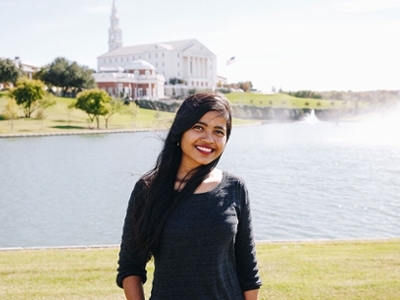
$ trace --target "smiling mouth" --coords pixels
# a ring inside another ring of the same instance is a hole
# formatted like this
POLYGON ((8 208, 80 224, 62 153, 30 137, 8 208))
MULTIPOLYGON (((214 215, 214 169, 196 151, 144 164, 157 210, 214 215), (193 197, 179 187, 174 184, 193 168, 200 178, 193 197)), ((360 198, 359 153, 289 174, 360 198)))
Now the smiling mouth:
POLYGON ((213 152, 213 149, 207 147, 199 146, 195 146, 197 150, 199 150, 201 152, 205 153, 209 153, 213 152))

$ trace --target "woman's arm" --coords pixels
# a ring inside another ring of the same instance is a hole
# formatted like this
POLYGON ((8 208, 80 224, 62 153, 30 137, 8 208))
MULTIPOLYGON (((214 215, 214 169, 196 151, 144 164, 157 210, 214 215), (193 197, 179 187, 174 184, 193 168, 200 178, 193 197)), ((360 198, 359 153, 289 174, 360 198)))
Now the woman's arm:
MULTIPOLYGON (((243 181, 241 181, 239 187, 238 195, 240 203, 239 205, 240 209, 238 215, 238 223, 235 246, 235 253, 237 268, 237 274, 244 295, 246 291, 253 291, 248 295, 258 295, 258 290, 262 283, 258 269, 252 223, 248 193, 247 189, 243 181)), ((245 298, 248 299, 258 299, 256 298, 245 298)))
POLYGON ((245 300, 256 300, 260 299, 258 298, 259 290, 257 289, 253 289, 255 290, 249 290, 244 292, 243 295, 245 300))
POLYGON ((129 276, 125 278, 124 277, 123 283, 122 281, 124 293, 127 300, 145 300, 143 286, 143 284, 140 276, 129 276))
POLYGON ((139 254, 138 246, 135 241, 134 231, 133 224, 133 208, 134 202, 140 195, 142 188, 142 184, 139 180, 135 186, 130 198, 124 222, 121 242, 119 254, 117 274, 116 282, 119 287, 124 288, 123 282, 125 278, 133 276, 138 276, 143 284, 147 279, 146 265, 147 261, 146 258, 139 254))

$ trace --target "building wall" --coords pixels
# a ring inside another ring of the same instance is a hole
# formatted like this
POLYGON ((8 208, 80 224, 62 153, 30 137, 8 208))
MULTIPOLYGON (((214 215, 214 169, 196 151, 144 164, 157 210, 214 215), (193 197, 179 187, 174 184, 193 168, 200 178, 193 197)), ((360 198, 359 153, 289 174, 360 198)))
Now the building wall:
POLYGON ((143 82, 139 82, 133 79, 130 81, 116 80, 112 81, 108 81, 105 79, 97 83, 98 88, 103 89, 112 96, 115 97, 131 98, 133 99, 145 97, 152 100, 156 100, 160 99, 165 98, 164 91, 164 82, 160 80, 155 79, 148 81, 143 82))
POLYGON ((185 80, 188 88, 207 89, 215 89, 217 84, 217 71, 216 56, 207 49, 202 43, 197 43, 185 50, 176 49, 170 50, 155 44, 151 46, 141 53, 136 53, 114 56, 110 54, 98 58, 98 68, 105 67, 120 67, 125 68, 135 59, 142 59, 147 61, 155 67, 156 73, 163 74, 168 85, 170 78, 176 78, 185 80))

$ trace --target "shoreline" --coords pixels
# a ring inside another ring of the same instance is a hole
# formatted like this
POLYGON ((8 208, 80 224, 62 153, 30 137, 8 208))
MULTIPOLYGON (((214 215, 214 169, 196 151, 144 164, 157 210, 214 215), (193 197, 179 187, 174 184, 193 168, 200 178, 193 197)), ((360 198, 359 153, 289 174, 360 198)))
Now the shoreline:
MULTIPOLYGON (((331 239, 315 239, 293 240, 256 240, 254 244, 293 244, 326 243, 332 243, 355 242, 386 242, 400 240, 400 235, 399 237, 381 238, 365 238, 331 239)), ((21 247, 0 247, 0 252, 15 251, 27 251, 50 250, 86 250, 107 249, 111 249, 118 248, 121 246, 118 244, 110 244, 106 245, 82 245, 60 246, 43 246, 21 247)))
MULTIPOLYGON (((103 129, 89 128, 80 130, 62 131, 58 130, 54 131, 42 132, 38 131, 30 132, 0 133, 0 139, 5 138, 12 138, 35 137, 58 136, 85 135, 110 134, 121 133, 149 132, 150 131, 165 131, 169 129, 164 127, 142 127, 138 128, 132 128, 110 129, 103 129)), ((378 113, 369 113, 367 114, 350 116, 336 120, 322 120, 318 119, 318 122, 323 123, 333 123, 337 124, 344 123, 352 123, 375 122, 385 119, 378 113)), ((233 125, 234 127, 238 127, 260 125, 280 123, 294 123, 300 121, 290 120, 274 120, 252 119, 240 119, 246 121, 242 123, 233 125)))
POLYGON ((61 132, 43 132, 21 133, 0 134, 0 138, 12 138, 33 137, 56 136, 60 136, 81 135, 90 135, 103 134, 126 133, 144 132, 153 131, 162 131, 165 129, 145 128, 140 128, 136 129, 98 129, 100 130, 95 129, 91 129, 79 131, 61 132))
MULTIPOLYGON (((169 128, 149 128, 143 127, 145 128, 121 129, 89 129, 78 131, 67 131, 69 132, 62 131, 44 132, 16 133, 0 134, 0 138, 14 138, 35 137, 58 136, 84 135, 110 134, 127 133, 145 132, 157 131, 167 131, 169 128)), ((262 122, 249 122, 249 123, 233 125, 236 127, 249 126, 265 124, 262 122)))
MULTIPOLYGON (((0 139, 5 138, 12 138, 35 137, 58 136, 86 135, 108 134, 125 133, 145 132, 154 131, 165 131, 170 128, 154 127, 143 127, 141 128, 134 128, 112 129, 103 129, 89 128, 80 130, 64 131, 56 131, 42 132, 38 131, 34 132, 26 132, 4 133, 0 133, 0 139)), ((354 116, 340 119, 335 121, 333 120, 318 120, 318 122, 323 123, 333 123, 337 124, 344 123, 352 123, 375 122, 383 119, 382 117, 378 118, 377 113, 371 114, 354 116)), ((288 120, 284 121, 274 120, 246 119, 247 122, 239 124, 234 124, 234 127, 238 127, 260 125, 279 123, 294 123, 300 121, 288 120)))

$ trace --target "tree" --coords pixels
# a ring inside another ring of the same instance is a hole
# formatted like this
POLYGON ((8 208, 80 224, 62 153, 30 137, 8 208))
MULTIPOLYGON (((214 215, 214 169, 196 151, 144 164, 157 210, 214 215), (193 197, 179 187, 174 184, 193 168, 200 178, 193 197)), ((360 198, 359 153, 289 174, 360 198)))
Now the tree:
POLYGON ((139 111, 139 106, 134 102, 130 102, 127 110, 131 116, 131 125, 134 126, 135 124, 136 117, 139 111))
POLYGON ((99 130, 99 117, 109 114, 111 97, 104 90, 96 89, 87 90, 79 93, 77 96, 77 100, 75 104, 75 107, 84 111, 88 114, 91 123, 96 119, 97 123, 97 127, 99 130))
POLYGON ((4 112, 5 117, 9 120, 10 120, 11 130, 13 130, 14 124, 14 119, 17 119, 18 117, 18 105, 15 100, 15 99, 10 98, 5 106, 3 110, 4 112))
POLYGON ((232 83, 225 86, 228 88, 241 89, 246 92, 252 90, 250 89, 254 86, 253 85, 251 81, 247 81, 243 82, 241 81, 237 83, 232 83))
POLYGON ((50 64, 44 67, 37 75, 39 78, 49 86, 60 87, 62 90, 62 95, 65 96, 69 93, 74 97, 78 94, 77 93, 86 89, 91 89, 95 87, 95 83, 94 79, 92 75, 95 72, 87 66, 81 66, 76 62, 71 62, 66 59, 62 57, 58 57, 50 64))
POLYGON ((169 83, 170 85, 181 84, 185 84, 185 81, 182 79, 177 78, 173 77, 175 78, 171 78, 169 79, 169 83))
POLYGON ((309 90, 299 90, 301 91, 289 92, 288 93, 289 95, 300 98, 307 98, 318 99, 322 99, 321 93, 320 95, 319 93, 309 90))
POLYGON ((253 86, 251 81, 248 81, 244 82, 239 82, 238 84, 239 88, 245 91, 245 92, 250 91, 250 90, 253 86))
POLYGON ((37 119, 41 121, 41 126, 43 129, 43 121, 46 117, 45 113, 44 112, 45 109, 56 104, 55 100, 51 97, 53 96, 48 96, 38 100, 37 107, 36 116, 36 120, 37 119))
POLYGON ((44 89, 44 85, 41 81, 35 80, 23 79, 18 81, 15 88, 10 91, 10 97, 16 100, 17 104, 23 107, 23 112, 24 110, 25 117, 30 118, 33 111, 39 107, 39 101, 44 97, 45 93, 44 89))
POLYGON ((65 85, 66 79, 66 71, 68 67, 69 63, 65 58, 60 57, 55 59, 52 63, 42 68, 40 72, 37 74, 39 78, 37 79, 40 79, 46 84, 50 87, 54 86, 57 87, 62 87, 65 85))
POLYGON ((0 83, 5 83, 10 82, 14 84, 16 84, 17 81, 20 74, 20 70, 19 69, 12 60, 8 59, 1 59, 0 57, 0 83))
POLYGON ((76 105, 76 100, 73 101, 68 105, 66 109, 67 109, 68 115, 68 126, 70 123, 70 114, 72 109, 77 108, 75 107, 76 105))
POLYGON ((68 66, 67 71, 68 77, 68 81, 71 91, 72 95, 75 97, 77 94, 85 89, 90 89, 95 87, 95 83, 94 79, 92 75, 94 71, 88 67, 86 66, 79 66, 75 61, 68 66))
POLYGON ((108 104, 108 110, 107 114, 104 115, 106 129, 107 127, 108 129, 109 119, 116 113, 124 112, 123 111, 125 107, 123 101, 119 99, 112 98, 108 104))

